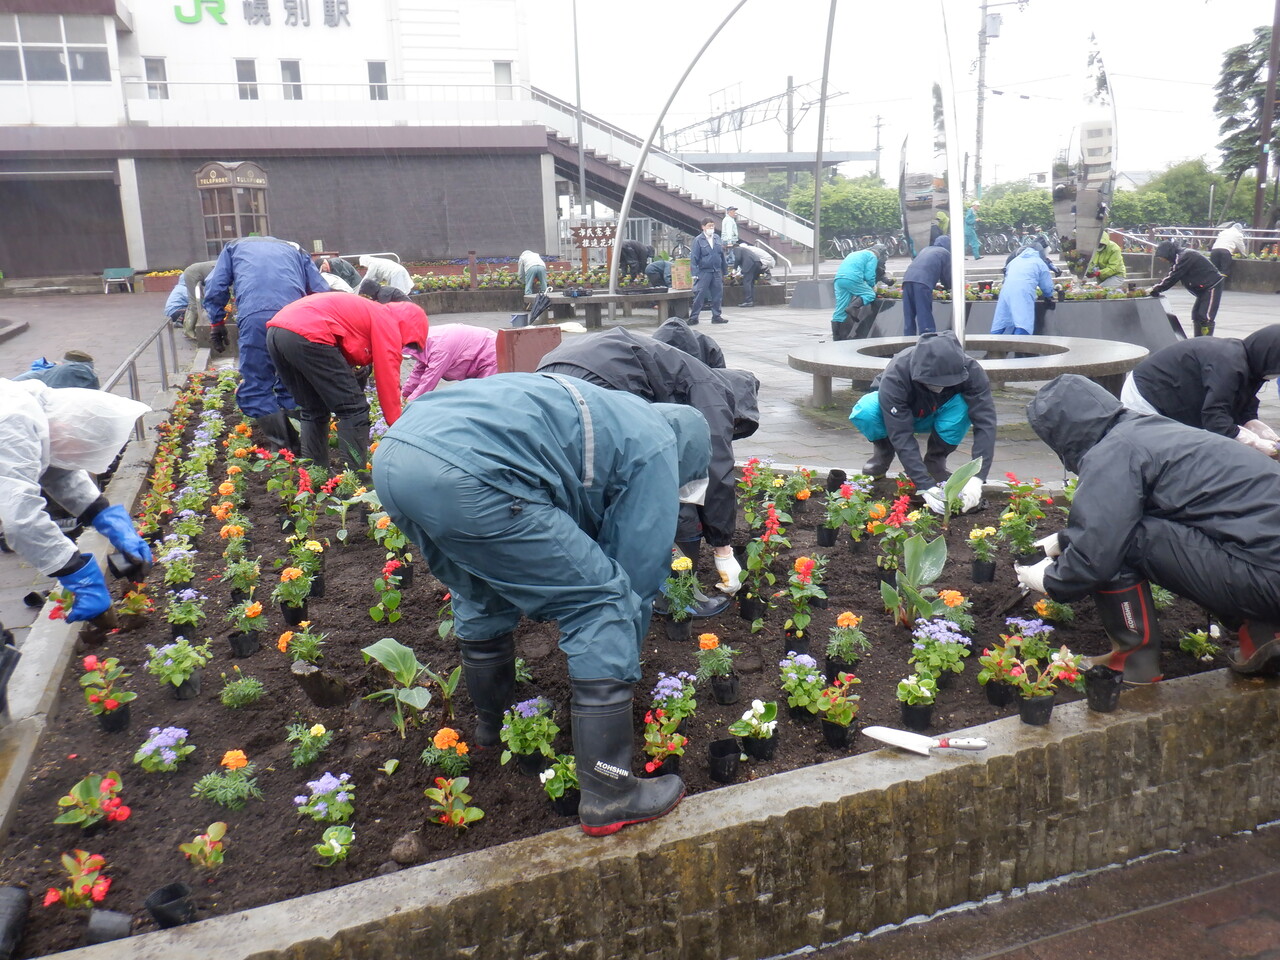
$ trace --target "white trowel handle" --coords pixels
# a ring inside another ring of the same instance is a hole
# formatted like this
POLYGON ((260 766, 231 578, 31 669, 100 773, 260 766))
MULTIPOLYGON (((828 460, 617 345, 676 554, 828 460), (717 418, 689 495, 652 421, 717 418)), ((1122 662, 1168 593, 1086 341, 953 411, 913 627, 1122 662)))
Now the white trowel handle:
POLYGON ((982 750, 987 748, 988 743, 985 739, 977 738, 941 738, 935 741, 935 746, 939 748, 948 748, 964 750, 982 750))

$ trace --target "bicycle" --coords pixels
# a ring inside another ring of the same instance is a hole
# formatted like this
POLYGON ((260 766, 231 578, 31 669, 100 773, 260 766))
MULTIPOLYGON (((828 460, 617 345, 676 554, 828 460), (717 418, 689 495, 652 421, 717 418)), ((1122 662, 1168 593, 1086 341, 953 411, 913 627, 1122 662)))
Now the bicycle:
POLYGON ((691 254, 691 246, 683 239, 678 239, 672 246, 670 253, 671 259, 682 259, 689 258, 691 254))

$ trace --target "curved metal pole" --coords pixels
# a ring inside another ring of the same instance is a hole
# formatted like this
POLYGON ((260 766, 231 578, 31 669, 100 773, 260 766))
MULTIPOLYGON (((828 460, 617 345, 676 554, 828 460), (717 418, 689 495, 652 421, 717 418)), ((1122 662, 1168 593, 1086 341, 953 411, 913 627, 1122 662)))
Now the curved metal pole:
POLYGON ((946 129, 946 153, 948 184, 948 204, 950 221, 951 249, 953 330, 962 347, 965 343, 966 300, 965 295, 964 199, 960 168, 960 150, 956 115, 954 74, 946 15, 946 3, 939 0, 941 18, 943 47, 942 104, 946 129))
MULTIPOLYGON (((618 228, 613 239, 608 290, 610 297, 616 294, 619 265, 618 250, 625 225, 646 158, 669 109, 686 79, 713 41, 734 16, 748 0, 739 0, 699 50, 679 79, 659 114, 649 135, 642 146, 630 176, 618 216, 618 228)), ((616 318, 616 304, 610 301, 609 308, 610 321, 616 318)))
POLYGON ((817 280, 820 274, 820 259, 821 193, 822 181, 823 139, 825 132, 825 108, 827 99, 828 81, 834 23, 836 11, 836 0, 831 0, 826 35, 818 119, 818 134, 814 175, 814 237, 812 279, 817 280))

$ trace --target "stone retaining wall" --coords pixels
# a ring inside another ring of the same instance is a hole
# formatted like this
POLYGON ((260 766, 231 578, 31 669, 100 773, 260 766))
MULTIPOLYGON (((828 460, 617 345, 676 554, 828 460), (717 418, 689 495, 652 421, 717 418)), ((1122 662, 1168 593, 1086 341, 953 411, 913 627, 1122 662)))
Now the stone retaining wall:
POLYGON ((966 731, 992 741, 985 753, 918 755, 884 750, 712 791, 686 800, 673 815, 608 838, 593 839, 572 828, 184 928, 60 954, 70 960, 166 960, 179 956, 285 960, 462 958, 761 958, 836 940, 1012 888, 1247 829, 1280 816, 1277 762, 1280 685, 1242 680, 1221 671, 1125 692, 1117 714, 1091 714, 1082 702, 1058 707, 1050 727, 1029 727, 1012 717, 966 731))
MULTIPOLYGON (((1233 259, 1231 275, 1227 282, 1226 290, 1239 292, 1272 294, 1280 291, 1280 261, 1233 259)), ((1167 261, 1157 259, 1151 254, 1126 253, 1124 257, 1128 275, 1132 277, 1164 277, 1171 267, 1167 261)))

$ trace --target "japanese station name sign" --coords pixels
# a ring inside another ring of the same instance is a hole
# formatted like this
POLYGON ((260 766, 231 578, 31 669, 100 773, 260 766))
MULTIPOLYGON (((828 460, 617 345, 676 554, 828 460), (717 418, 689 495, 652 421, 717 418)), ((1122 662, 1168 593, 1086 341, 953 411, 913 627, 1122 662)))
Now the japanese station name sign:
POLYGON ((583 248, 610 247, 616 234, 616 223, 607 225, 574 227, 570 228, 571 235, 576 244, 583 248))
MULTIPOLYGON (((273 10, 278 14, 283 14, 283 24, 287 26, 311 26, 311 0, 229 0, 232 4, 241 7, 245 24, 271 26, 273 10)), ((225 17, 228 0, 184 0, 184 4, 177 4, 172 8, 178 21, 190 24, 200 23, 205 15, 218 24, 227 25, 225 17), (191 5, 189 11, 182 9, 187 4, 191 5)), ((343 25, 349 26, 349 0, 313 0, 317 5, 323 7, 323 22, 325 26, 335 27, 343 25)))

